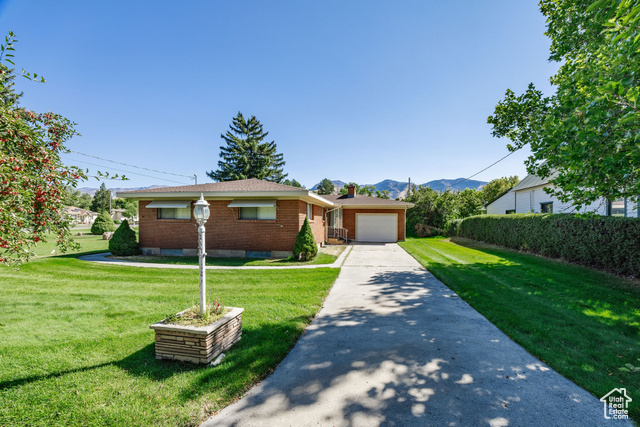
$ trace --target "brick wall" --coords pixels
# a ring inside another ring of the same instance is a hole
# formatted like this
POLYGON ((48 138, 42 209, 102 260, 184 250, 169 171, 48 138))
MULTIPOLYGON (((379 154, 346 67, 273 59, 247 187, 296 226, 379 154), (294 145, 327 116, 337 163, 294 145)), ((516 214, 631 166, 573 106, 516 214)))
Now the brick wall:
MULTIPOLYGON (((324 228, 323 207, 317 205, 313 205, 312 214, 312 218, 309 219, 309 223, 311 227, 314 237, 317 243, 321 243, 324 242, 324 237, 325 233, 324 228)), ((302 213, 301 220, 301 224, 303 223, 306 215, 306 202, 301 202, 302 213)))
MULTIPOLYGON (((215 200, 210 202, 211 215, 206 224, 206 249, 264 251, 292 251, 298 233, 306 215, 306 203, 298 200, 277 200, 276 220, 238 220, 238 208, 228 208, 229 200, 215 200)), ((150 201, 139 201, 140 233, 140 246, 148 248, 175 249, 197 249, 197 225, 195 220, 176 220, 158 219, 158 210, 145 208, 150 201)), ((310 223, 317 242, 324 241, 324 232, 322 220, 322 207, 314 206, 313 219, 310 223)))
POLYGON ((188 220, 180 220, 158 219, 158 209, 150 208, 145 207, 151 201, 139 201, 139 241, 141 247, 170 249, 185 248, 197 248, 197 224, 194 219, 188 220))
POLYGON ((356 240, 356 213, 397 213, 398 217, 397 223, 398 227, 397 233, 398 241, 405 241, 405 210, 393 209, 343 209, 343 228, 348 229, 348 240, 356 240))

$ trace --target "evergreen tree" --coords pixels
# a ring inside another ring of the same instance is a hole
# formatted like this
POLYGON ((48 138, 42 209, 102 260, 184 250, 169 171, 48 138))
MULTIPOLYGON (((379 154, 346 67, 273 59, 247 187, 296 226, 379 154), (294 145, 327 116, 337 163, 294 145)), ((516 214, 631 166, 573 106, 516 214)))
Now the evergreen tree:
POLYGON ((129 256, 138 255, 141 253, 138 244, 135 231, 131 229, 126 218, 115 232, 111 239, 109 241, 109 250, 112 255, 121 256, 129 256))
POLYGON ((220 137, 228 144, 220 147, 222 160, 218 161, 218 170, 206 172, 208 176, 217 182, 254 178, 280 183, 287 177, 283 172, 284 161, 283 154, 277 154, 275 141, 263 142, 269 132, 264 132, 262 124, 253 116, 247 121, 240 112, 233 120, 229 130, 220 137))
POLYGON ((321 195, 330 195, 334 193, 334 185, 328 178, 324 178, 320 183, 317 189, 317 193, 321 195))
POLYGON ((95 235, 101 235, 107 232, 111 232, 116 230, 115 224, 112 219, 106 211, 103 211, 94 221, 91 228, 91 233, 95 235))
POLYGON ((316 255, 318 251, 318 248, 309 223, 308 218, 305 218, 303 225, 296 238, 293 251, 293 257, 301 261, 305 261, 313 259, 316 255))
POLYGON ((91 210, 95 212, 105 212, 109 211, 110 205, 111 193, 103 182, 100 187, 94 195, 91 205, 91 210))

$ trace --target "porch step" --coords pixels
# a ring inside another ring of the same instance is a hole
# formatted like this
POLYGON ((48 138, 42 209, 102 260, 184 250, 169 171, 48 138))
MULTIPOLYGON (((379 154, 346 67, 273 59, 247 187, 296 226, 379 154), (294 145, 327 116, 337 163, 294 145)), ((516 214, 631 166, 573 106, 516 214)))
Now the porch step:
POLYGON ((333 245, 345 245, 347 244, 344 240, 336 238, 328 238, 328 239, 327 243, 333 245))

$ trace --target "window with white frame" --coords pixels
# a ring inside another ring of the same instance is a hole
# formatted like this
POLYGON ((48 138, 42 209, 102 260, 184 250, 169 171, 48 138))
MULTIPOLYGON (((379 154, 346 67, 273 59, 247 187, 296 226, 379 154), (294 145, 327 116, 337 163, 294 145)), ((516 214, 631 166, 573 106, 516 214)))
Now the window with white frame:
POLYGON ((239 220, 276 220, 276 207, 239 207, 239 220))
POLYGON ((185 208, 158 208, 158 219, 185 219, 187 220, 191 219, 191 210, 189 206, 185 208))
POLYGON ((313 205, 308 203, 306 205, 306 215, 310 222, 311 221, 313 220, 313 205))
POLYGON ((547 202, 543 203, 540 203, 540 209, 541 213, 553 213, 553 202, 547 202))

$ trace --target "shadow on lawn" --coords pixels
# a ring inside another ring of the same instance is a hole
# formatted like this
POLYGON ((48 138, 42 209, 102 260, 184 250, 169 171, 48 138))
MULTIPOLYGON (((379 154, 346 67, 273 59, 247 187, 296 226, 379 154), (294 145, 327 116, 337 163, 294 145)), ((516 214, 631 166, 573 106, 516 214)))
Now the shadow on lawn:
MULTIPOLYGON (((192 371, 203 372, 191 386, 182 391, 181 396, 184 401, 194 399, 207 392, 208 386, 237 371, 248 370, 248 377, 254 379, 249 387, 268 375, 274 370, 268 368, 274 366, 285 356, 298 339, 301 332, 300 326, 308 324, 311 320, 308 316, 300 316, 284 322, 265 324, 260 327, 243 328, 242 340, 226 352, 225 363, 214 368, 185 362, 159 360, 155 359, 155 344, 152 342, 139 350, 120 360, 44 374, 0 382, 0 390, 6 390, 30 383, 75 373, 88 371, 108 366, 115 366, 132 375, 143 377, 156 381, 163 381, 177 374, 192 371)), ((238 390, 231 390, 230 394, 237 395, 238 390)))
POLYGON ((22 378, 8 381, 0 382, 0 390, 5 390, 33 382, 59 377, 64 375, 93 370, 108 366, 115 366, 120 368, 130 374, 149 378, 158 381, 164 380, 174 375, 179 373, 196 369, 201 369, 201 367, 187 363, 159 361, 155 359, 155 348, 153 342, 132 354, 118 361, 109 362, 77 368, 64 370, 52 373, 22 378))

